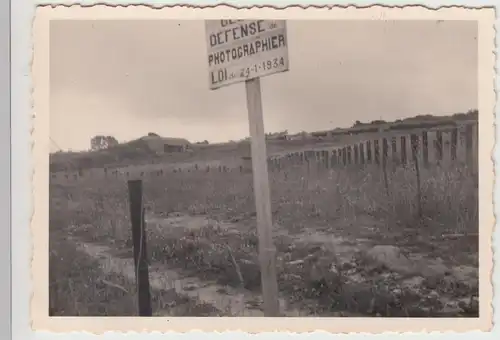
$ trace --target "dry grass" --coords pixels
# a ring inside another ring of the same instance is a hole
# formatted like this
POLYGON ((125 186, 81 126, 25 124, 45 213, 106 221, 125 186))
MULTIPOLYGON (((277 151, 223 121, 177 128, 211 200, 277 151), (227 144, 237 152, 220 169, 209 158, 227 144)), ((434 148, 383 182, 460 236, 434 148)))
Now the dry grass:
MULTIPOLYGON (((456 264, 471 260, 465 255, 477 253, 478 213, 477 179, 464 167, 447 169, 439 168, 421 169, 421 212, 418 211, 416 181, 413 169, 400 167, 388 173, 388 196, 381 172, 372 168, 354 167, 333 171, 300 167, 270 174, 274 222, 290 234, 298 233, 306 227, 354 239, 367 237, 375 244, 393 244, 456 264), (451 241, 448 234, 455 234, 451 241)), ((230 220, 242 227, 239 233, 228 233, 216 224, 203 229, 179 234, 152 228, 148 228, 148 246, 152 262, 160 262, 206 279, 215 279, 222 283, 238 286, 241 282, 232 258, 239 264, 245 287, 250 290, 260 290, 260 273, 257 260, 258 243, 255 229, 254 214, 255 209, 251 174, 235 172, 198 172, 169 173, 165 176, 144 179, 144 193, 147 210, 158 215, 180 212, 196 215, 206 215, 217 221, 230 220), (228 254, 227 245, 234 251, 228 254)), ((89 180, 63 186, 51 184, 51 237, 52 249, 67 252, 68 265, 59 265, 64 260, 51 259, 51 295, 61 298, 54 306, 67 306, 59 314, 76 313, 75 300, 81 313, 114 313, 113 309, 99 312, 99 308, 118 308, 121 314, 134 310, 133 299, 125 296, 123 291, 97 283, 104 277, 95 264, 55 240, 57 235, 64 235, 70 225, 81 226, 73 231, 75 236, 90 242, 105 243, 117 249, 130 249, 131 242, 126 181, 89 180), (68 283, 58 284, 60 277, 72 281, 73 289, 68 283)), ((362 315, 405 316, 420 316, 439 315, 440 303, 436 300, 421 298, 433 290, 451 290, 445 283, 421 288, 419 294, 399 288, 396 274, 366 265, 361 256, 344 263, 339 262, 334 251, 311 245, 295 246, 289 237, 281 236, 276 238, 280 289, 290 300, 317 314, 342 311, 362 315), (360 275, 365 279, 358 284, 348 281, 351 275, 360 275)), ((456 290, 463 296, 474 294, 477 287, 456 290)), ((133 289, 117 277, 104 279, 133 289)))
MULTIPOLYGON (((85 235, 90 241, 104 243, 109 242, 111 246, 119 244, 130 244, 129 228, 124 224, 126 217, 125 211, 119 209, 125 207, 118 204, 118 200, 109 202, 109 206, 99 206, 99 200, 93 202, 91 198, 97 193, 91 188, 87 191, 80 191, 77 187, 65 188, 58 186, 51 186, 50 219, 49 288, 49 316, 137 316, 137 294, 134 281, 117 272, 104 271, 99 261, 77 248, 72 236, 85 235), (102 210, 112 206, 114 209, 102 210), (73 194, 77 192, 83 196, 73 194)), ((219 316, 223 314, 209 305, 202 304, 190 298, 176 294, 175 289, 161 290, 152 289, 152 301, 153 315, 188 316, 219 316)))
POLYGON ((75 250, 75 246, 62 238, 56 240, 52 238, 51 243, 57 244, 50 253, 49 263, 50 269, 49 273, 50 311, 50 316, 111 316, 116 315, 133 316, 136 309, 134 302, 134 287, 127 282, 120 275, 105 274, 100 271, 98 262, 75 250))

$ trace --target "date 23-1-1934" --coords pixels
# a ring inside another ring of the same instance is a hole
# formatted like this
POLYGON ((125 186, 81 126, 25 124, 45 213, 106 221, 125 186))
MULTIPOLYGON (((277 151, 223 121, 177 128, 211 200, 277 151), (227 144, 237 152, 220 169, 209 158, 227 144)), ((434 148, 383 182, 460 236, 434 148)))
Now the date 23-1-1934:
POLYGON ((255 76, 256 74, 268 71, 273 69, 277 69, 285 67, 285 59, 282 57, 278 57, 270 59, 236 70, 229 71, 225 68, 210 72, 211 78, 211 82, 213 85, 218 84, 222 84, 226 82, 236 78, 240 78, 247 79, 255 76))

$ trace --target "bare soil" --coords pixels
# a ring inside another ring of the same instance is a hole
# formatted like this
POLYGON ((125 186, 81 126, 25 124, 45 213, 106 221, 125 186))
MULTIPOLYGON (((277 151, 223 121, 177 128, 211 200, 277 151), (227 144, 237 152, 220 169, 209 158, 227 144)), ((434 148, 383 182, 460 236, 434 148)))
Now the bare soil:
MULTIPOLYGON (((455 265, 453 261, 430 255, 423 248, 396 246, 382 243, 375 237, 377 224, 374 220, 368 217, 347 223, 339 229, 310 227, 291 233, 278 225, 273 229, 278 253, 278 267, 282 309, 285 315, 348 316, 478 316, 477 296, 477 267, 472 256, 469 265, 455 265)), ((258 239, 255 233, 255 221, 247 219, 242 221, 216 221, 203 216, 192 216, 175 213, 165 217, 151 215, 147 217, 148 243, 151 260, 151 279, 153 287, 160 289, 175 289, 176 293, 186 295, 200 303, 211 305, 217 310, 230 315, 262 316, 262 306, 260 272, 257 258, 258 239), (238 276, 234 261, 241 271, 244 283, 238 276)), ((113 244, 106 240, 99 245, 89 242, 85 228, 77 228, 74 235, 93 257, 104 257, 113 263, 121 263, 110 267, 133 279, 132 253, 130 248, 125 252, 117 249, 120 245, 106 246, 101 244, 113 244)))

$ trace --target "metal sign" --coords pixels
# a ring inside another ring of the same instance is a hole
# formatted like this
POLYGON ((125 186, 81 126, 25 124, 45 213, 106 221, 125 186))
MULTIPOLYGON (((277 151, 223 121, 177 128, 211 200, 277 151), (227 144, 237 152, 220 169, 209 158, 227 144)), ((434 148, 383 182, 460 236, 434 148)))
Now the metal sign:
POLYGON ((288 71, 289 67, 286 28, 286 21, 282 20, 206 20, 206 39, 208 51, 209 83, 210 89, 215 89, 232 84, 280 72, 288 71))

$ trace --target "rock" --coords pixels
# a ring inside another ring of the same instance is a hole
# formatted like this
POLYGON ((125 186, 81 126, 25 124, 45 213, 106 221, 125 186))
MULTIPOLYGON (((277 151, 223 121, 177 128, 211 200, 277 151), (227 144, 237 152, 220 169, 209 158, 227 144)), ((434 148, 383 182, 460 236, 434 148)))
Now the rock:
POLYGON ((424 267, 422 267, 421 272, 425 277, 440 277, 444 276, 449 272, 449 268, 443 264, 441 263, 431 263, 433 264, 428 264, 424 267))
POLYGON ((435 299, 439 298, 439 293, 437 291, 433 290, 432 290, 428 293, 427 297, 431 299, 435 299))
POLYGON ((342 271, 349 271, 356 268, 356 266, 355 259, 351 258, 352 259, 347 259, 343 258, 339 260, 339 266, 342 271))
POLYGON ((463 312, 470 315, 475 315, 473 316, 479 315, 479 301, 477 297, 473 296, 468 299, 461 299, 458 303, 459 307, 463 310, 463 312))
POLYGON ((203 256, 203 261, 211 267, 220 268, 225 268, 232 265, 228 257, 228 253, 221 250, 215 249, 214 250, 206 251, 203 256))
POLYGON ((457 314, 461 311, 458 301, 447 301, 444 305, 441 311, 444 314, 450 315, 457 314))
POLYGON ((337 287, 342 285, 341 278, 337 269, 334 264, 329 264, 328 266, 324 266, 315 263, 310 267, 309 272, 309 279, 313 282, 323 282, 327 283, 331 287, 337 287))
POLYGON ((377 245, 370 249, 365 253, 365 257, 369 262, 373 262, 379 265, 383 265, 392 271, 400 273, 410 273, 414 270, 414 266, 413 262, 403 255, 398 247, 389 245, 377 245))
POLYGON ((195 290, 199 288, 197 284, 193 283, 187 283, 187 284, 183 286, 183 290, 186 291, 191 291, 195 290))
POLYGON ((288 266, 293 266, 300 265, 304 264, 305 261, 301 259, 297 260, 288 262, 287 263, 288 266))
POLYGON ((462 265, 464 266, 460 266, 453 268, 452 273, 453 277, 458 281, 469 286, 473 286, 478 284, 478 268, 462 265))

